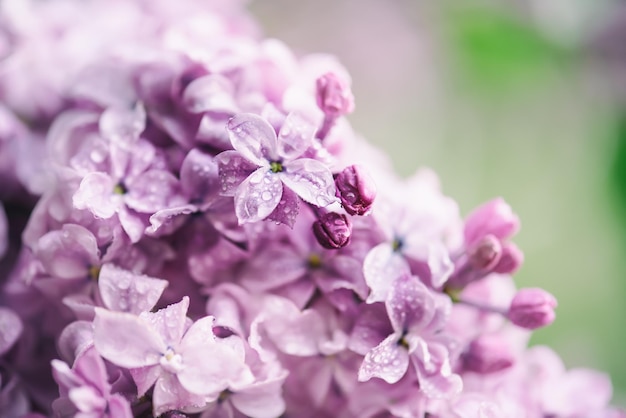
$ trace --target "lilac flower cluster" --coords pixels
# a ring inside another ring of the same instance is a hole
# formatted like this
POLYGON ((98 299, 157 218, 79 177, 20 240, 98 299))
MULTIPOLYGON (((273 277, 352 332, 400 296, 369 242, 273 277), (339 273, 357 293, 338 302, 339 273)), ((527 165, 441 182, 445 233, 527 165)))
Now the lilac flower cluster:
POLYGON ((523 262, 523 255, 512 241, 520 222, 504 199, 488 201, 463 220, 454 201, 442 194, 435 173, 422 169, 405 181, 395 176, 384 157, 355 134, 344 116, 355 108, 348 74, 334 58, 322 55, 297 57, 279 41, 264 38, 238 3, 153 0, 3 2, 0 29, 0 149, 1 171, 0 242, 2 290, 0 294, 0 417, 254 417, 624 417, 609 405, 612 387, 606 375, 586 369, 566 370, 557 355, 545 347, 526 348, 530 331, 553 322, 556 299, 541 289, 516 289, 511 276, 523 262))

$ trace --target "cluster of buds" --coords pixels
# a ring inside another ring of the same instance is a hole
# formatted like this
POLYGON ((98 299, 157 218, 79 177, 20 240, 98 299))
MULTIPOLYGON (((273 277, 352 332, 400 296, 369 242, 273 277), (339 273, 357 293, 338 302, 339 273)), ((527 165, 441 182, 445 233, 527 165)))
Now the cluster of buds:
POLYGON ((456 202, 442 193, 434 173, 422 169, 404 181, 380 164, 381 156, 354 133, 345 117, 354 107, 348 73, 334 58, 320 55, 297 57, 280 41, 264 39, 239 2, 144 0, 48 1, 4 2, 0 30, 7 55, 0 63, 0 161, 11 162, 2 167, 0 233, 0 417, 150 417, 175 418, 378 417, 625 416, 609 406, 612 385, 605 374, 583 369, 566 371, 557 355, 546 348, 527 348, 530 331, 553 322, 556 300, 542 289, 516 289, 511 276, 522 263, 522 253, 510 240, 520 226, 516 215, 501 198, 479 207, 463 224, 456 202))

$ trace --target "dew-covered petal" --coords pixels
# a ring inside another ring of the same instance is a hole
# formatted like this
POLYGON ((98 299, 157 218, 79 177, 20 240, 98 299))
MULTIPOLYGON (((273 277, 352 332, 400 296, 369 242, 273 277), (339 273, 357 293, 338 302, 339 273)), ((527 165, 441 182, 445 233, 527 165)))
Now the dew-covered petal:
POLYGON ((420 340, 411 358, 416 370, 421 390, 425 396, 431 399, 448 399, 453 397, 461 392, 463 385, 460 375, 453 374, 448 356, 448 351, 443 345, 435 343, 427 343, 423 340, 420 340))
POLYGON ((9 309, 0 307, 0 357, 6 353, 13 345, 21 335, 23 328, 22 322, 19 317, 19 316, 9 309))
POLYGON ((124 197, 126 204, 137 212, 153 214, 159 210, 184 204, 185 200, 180 193, 180 185, 178 179, 172 174, 163 170, 152 169, 134 178, 132 182, 128 184, 129 191, 124 197))
POLYGON ((363 273, 367 284, 371 291, 367 301, 369 303, 386 301, 388 293, 394 280, 399 277, 406 275, 410 275, 410 269, 408 264, 399 252, 394 250, 390 243, 381 243, 369 251, 363 262, 363 273))
POLYGON ((218 170, 220 185, 220 194, 224 196, 234 196, 239 185, 258 168, 258 166, 249 162, 238 151, 224 151, 216 156, 215 159, 218 165, 218 170))
POLYGON ((151 310, 156 304, 164 290, 168 286, 168 281, 137 274, 110 264, 106 264, 102 266, 99 276, 98 285, 102 299, 106 307, 112 310, 137 314, 142 312, 151 310))
POLYGON ((93 213, 96 217, 107 219, 113 216, 116 212, 121 204, 121 196, 114 194, 115 183, 109 175, 101 172, 94 172, 86 175, 82 180, 78 189, 73 197, 73 204, 76 209, 87 209, 93 213))
POLYGON ((161 356, 166 350, 167 345, 146 320, 131 314, 110 311, 100 308, 96 308, 96 315, 94 321, 94 344, 100 355, 114 364, 127 368, 135 368, 158 364, 161 356))
POLYGON ((234 95, 234 90, 232 82, 227 78, 218 74, 210 74, 195 79, 188 85, 183 94, 182 101, 187 110, 193 113, 212 112, 216 112, 235 113, 237 110, 237 106, 233 99, 234 95))
POLYGON ((375 303, 373 304, 365 304, 360 307, 360 311, 351 333, 348 345, 351 350, 359 354, 364 355, 379 344, 389 335, 394 332, 389 320, 383 303, 375 303))
POLYGON ((169 373, 163 373, 155 383, 153 395, 153 413, 156 418, 165 412, 170 410, 201 409, 207 402, 206 397, 191 393, 184 388, 179 381, 176 375, 169 373))
POLYGON ((278 205, 282 197, 283 187, 281 182, 277 175, 273 173, 265 167, 261 167, 253 173, 239 186, 235 195, 235 211, 240 225, 241 224, 257 222, 266 218, 273 212, 278 205))
POLYGON ((144 312, 139 316, 149 322, 152 327, 162 338, 168 347, 177 347, 181 340, 187 324, 187 313, 189 306, 189 296, 184 296, 180 302, 168 306, 154 313, 148 312, 144 312))
POLYGON ((431 322, 435 312, 435 306, 434 299, 425 285, 421 283, 417 277, 407 275, 403 275, 394 281, 389 291, 387 299, 385 303, 388 315, 395 332, 401 332, 416 333, 431 322))
POLYGON ((35 256, 42 264, 47 273, 54 277, 66 279, 87 277, 89 268, 99 264, 99 252, 96 239, 90 231, 80 225, 72 224, 64 224, 61 230, 51 231, 41 237, 37 243, 35 250, 35 256))
POLYGON ((252 378, 249 370, 244 361, 243 353, 233 348, 227 344, 216 341, 212 331, 214 321, 214 317, 204 317, 194 323, 189 329, 180 345, 180 351, 183 358, 184 368, 177 374, 181 384, 189 392, 201 395, 216 395, 231 385, 231 382, 240 382, 242 378, 247 380, 252 378))
POLYGON ((151 215, 149 219, 150 223, 150 226, 146 228, 145 233, 151 236, 159 236, 168 235, 172 233, 182 226, 188 217, 192 214, 198 211, 197 206, 189 204, 160 210, 151 215))
POLYGON ((186 156, 182 163, 180 170, 180 183, 183 191, 190 201, 195 202, 200 202, 211 196, 220 192, 220 179, 218 173, 218 164, 214 157, 197 149, 192 149, 186 156))
POLYGON ((99 122, 99 127, 101 135, 122 148, 130 147, 144 130, 146 126, 146 114, 144 106, 139 102, 134 107, 124 106, 112 106, 107 108, 100 117, 99 122))
POLYGON ((398 382, 404 375, 408 369, 409 361, 409 354, 406 348, 398 343, 399 338, 397 334, 392 334, 384 340, 377 346, 367 353, 359 370, 358 376, 358 380, 362 382, 369 380, 374 377, 380 378, 391 384, 398 382))
POLYGON ((331 171, 323 164, 318 161, 306 158, 294 160, 285 165, 285 171, 280 174, 281 179, 287 187, 293 191, 304 200, 319 207, 325 207, 337 201, 335 194, 336 189, 331 171))
POLYGON ((163 370, 160 365, 145 366, 147 367, 134 368, 130 370, 130 374, 134 382, 137 387, 137 396, 141 397, 154 385, 156 381, 163 372, 163 370))
POLYGON ((227 129, 233 148, 238 151, 246 159, 260 166, 267 165, 268 161, 277 161, 279 158, 277 150, 277 139, 276 134, 272 126, 264 119, 257 115, 249 113, 243 113, 237 115, 230 119, 227 125, 227 129))
POLYGON ((276 209, 269 215, 267 219, 286 225, 293 229, 299 211, 300 199, 290 188, 283 188, 283 193, 276 209))
POLYGON ((290 113, 285 119, 281 128, 278 134, 278 154, 286 160, 291 160, 300 156, 311 146, 316 128, 303 117, 295 113, 290 113))

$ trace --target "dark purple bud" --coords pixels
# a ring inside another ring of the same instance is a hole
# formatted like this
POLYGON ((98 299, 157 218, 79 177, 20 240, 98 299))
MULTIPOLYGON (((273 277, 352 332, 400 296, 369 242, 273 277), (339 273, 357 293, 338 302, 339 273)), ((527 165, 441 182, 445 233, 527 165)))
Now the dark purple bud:
POLYGON ((316 79, 316 87, 317 91, 316 98, 319 108, 328 116, 335 118, 353 111, 354 107, 354 98, 349 86, 334 73, 328 73, 316 79))
POLYGON ((345 215, 333 212, 329 212, 319 216, 318 220, 313 223, 313 231, 319 243, 324 247, 330 249, 336 249, 344 247, 349 243, 352 230, 352 226, 349 218, 345 215))
POLYGON ((215 336, 221 339, 227 338, 231 336, 236 334, 234 330, 233 331, 230 327, 224 326, 218 326, 213 326, 212 330, 215 336))
POLYGON ((558 305, 554 296, 542 289, 536 288, 528 288, 526 289, 521 289, 517 292, 512 301, 508 313, 508 317, 511 322, 520 327, 532 330, 548 325, 554 321, 555 317, 554 308, 558 305))
POLYGON ((497 264, 493 267, 493 271, 497 273, 504 274, 512 274, 516 272, 519 268, 523 262, 524 256, 522 252, 515 244, 510 242, 502 243, 502 253, 500 258, 497 264))
POLYGON ((346 168, 337 175, 335 181, 337 198, 340 198, 342 204, 347 213, 351 215, 365 215, 370 211, 377 193, 375 184, 373 180, 365 170, 364 168, 358 165, 353 165, 346 168))
POLYGON ((498 335, 482 335, 471 342, 467 350, 462 356, 463 366, 465 370, 482 374, 494 373, 510 367, 514 364, 514 356, 510 346, 502 336, 498 335))
POLYGON ((476 245, 469 249, 469 262, 475 270, 490 272, 494 267, 498 265, 502 255, 502 246, 499 240, 492 235, 487 235, 479 241, 476 245))

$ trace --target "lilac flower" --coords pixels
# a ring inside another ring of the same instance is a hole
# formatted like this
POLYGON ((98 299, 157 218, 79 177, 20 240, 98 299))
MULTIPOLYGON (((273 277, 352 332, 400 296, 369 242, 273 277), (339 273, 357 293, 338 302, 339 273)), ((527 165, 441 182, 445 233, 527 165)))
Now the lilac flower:
POLYGON ((321 163, 312 159, 299 157, 310 147, 313 136, 313 129, 306 121, 294 114, 288 115, 278 135, 267 121, 254 114, 239 114, 230 120, 227 128, 234 151, 227 151, 217 156, 224 195, 235 195, 235 211, 241 224, 259 221, 268 217, 276 210, 285 216, 298 209, 294 202, 282 200, 284 187, 289 188, 305 201, 314 205, 324 207, 336 201, 334 183, 330 170, 321 163))
POLYGON ((374 377, 378 377, 390 383, 396 383, 404 376, 411 361, 415 367, 421 389, 427 397, 450 397, 460 392, 462 384, 460 376, 453 374, 448 357, 448 350, 444 342, 439 340, 436 334, 444 325, 449 307, 430 292, 417 278, 406 275, 395 280, 385 302, 386 309, 394 332, 368 352, 359 371, 359 381, 366 381, 374 377))
POLYGON ((98 352, 106 359, 119 366, 130 369, 138 388, 138 395, 142 396, 154 384, 153 403, 155 417, 166 411, 176 409, 180 410, 201 408, 210 400, 217 398, 222 391, 232 385, 241 384, 251 379, 250 372, 244 362, 243 351, 237 344, 233 345, 220 342, 212 332, 214 317, 205 317, 189 326, 185 315, 189 304, 189 298, 185 297, 182 301, 154 313, 144 312, 139 317, 131 314, 111 312, 97 307, 94 323, 94 344, 98 352))
POLYGON ((133 418, 129 402, 119 394, 111 393, 111 386, 109 382, 104 362, 93 347, 82 353, 76 360, 71 368, 61 360, 52 360, 53 376, 59 385, 61 396, 54 402, 52 406, 56 416, 63 417, 76 416, 98 418, 133 418))

